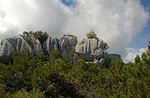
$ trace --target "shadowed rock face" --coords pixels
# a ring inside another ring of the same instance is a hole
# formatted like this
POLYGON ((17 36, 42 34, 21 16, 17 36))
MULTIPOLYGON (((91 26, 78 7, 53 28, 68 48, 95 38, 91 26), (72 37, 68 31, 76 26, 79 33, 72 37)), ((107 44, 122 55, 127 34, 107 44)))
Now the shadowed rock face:
POLYGON ((47 52, 48 52, 49 55, 53 49, 59 50, 59 39, 56 37, 48 36, 47 40, 46 41, 46 46, 45 44, 46 48, 45 46, 47 52))
POLYGON ((10 61, 8 60, 10 55, 16 51, 21 51, 25 49, 29 50, 33 55, 36 55, 37 52, 42 51, 46 54, 50 54, 53 49, 57 49, 64 57, 70 54, 71 51, 73 51, 77 43, 77 38, 75 36, 69 35, 65 35, 59 38, 50 36, 49 34, 47 38, 44 42, 40 42, 39 40, 32 36, 28 37, 25 36, 27 35, 20 35, 10 38, 6 38, 1 41, 0 48, 0 60, 6 62, 10 61))
POLYGON ((74 36, 70 36, 66 35, 62 37, 59 39, 59 44, 62 56, 67 57, 69 52, 69 55, 75 48, 76 44, 77 46, 77 42, 78 42, 76 37, 74 36))

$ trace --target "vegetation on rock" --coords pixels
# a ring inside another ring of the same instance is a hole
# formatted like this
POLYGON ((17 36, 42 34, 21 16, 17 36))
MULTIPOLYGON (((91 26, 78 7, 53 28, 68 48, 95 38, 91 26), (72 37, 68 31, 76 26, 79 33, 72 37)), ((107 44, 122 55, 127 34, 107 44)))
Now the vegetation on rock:
POLYGON ((90 32, 86 34, 87 38, 92 39, 93 38, 97 39, 97 36, 94 30, 90 29, 92 30, 90 32))
POLYGON ((30 31, 29 32, 25 31, 24 33, 23 31, 23 35, 21 35, 24 39, 32 48, 33 49, 35 44, 37 43, 35 42, 37 38, 39 40, 42 45, 46 40, 48 36, 47 32, 37 31, 36 32, 30 31), (34 37, 34 38, 33 39, 33 37, 34 37))

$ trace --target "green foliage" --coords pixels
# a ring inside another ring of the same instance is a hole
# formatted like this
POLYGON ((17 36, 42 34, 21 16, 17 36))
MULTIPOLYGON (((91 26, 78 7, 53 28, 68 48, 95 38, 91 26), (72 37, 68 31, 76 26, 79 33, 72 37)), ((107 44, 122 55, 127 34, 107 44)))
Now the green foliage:
POLYGON ((42 45, 44 42, 45 42, 48 36, 47 32, 37 31, 33 33, 34 37, 38 39, 42 45))
POLYGON ((90 32, 86 34, 87 38, 92 39, 93 38, 98 39, 96 34, 95 34, 94 30, 91 30, 90 32))
POLYGON ((150 65, 150 40, 148 46, 148 47, 146 51, 147 52, 142 53, 142 54, 140 59, 142 64, 146 64, 150 65))
POLYGON ((0 62, 0 98, 57 98, 96 98, 150 98, 150 78, 149 47, 148 51, 144 53, 141 57, 137 56, 135 59, 135 63, 127 64, 123 63, 123 61, 119 59, 114 59, 113 63, 110 63, 107 68, 100 64, 92 63, 88 63, 81 59, 80 59, 74 63, 70 63, 73 57, 72 53, 67 60, 62 58, 60 54, 57 50, 53 50, 49 57, 40 52, 35 57, 31 55, 29 51, 26 50, 21 52, 17 52, 12 55, 12 63, 8 65, 2 64, 0 62))
POLYGON ((148 51, 150 51, 150 42, 149 40, 148 47, 148 51))
POLYGON ((48 36, 47 32, 37 31, 36 32, 30 31, 29 32, 25 31, 24 33, 23 31, 23 35, 21 35, 25 40, 32 48, 33 49, 35 44, 36 44, 35 40, 38 39, 42 45, 43 45, 43 44, 46 40, 48 37, 48 36), (34 37, 34 38, 33 39, 33 37, 34 37))
POLYGON ((25 89, 21 89, 23 90, 19 90, 18 92, 12 94, 8 94, 2 97, 9 98, 45 98, 45 97, 42 92, 38 91, 27 92, 25 89))
POLYGON ((138 54, 135 58, 135 63, 140 63, 141 62, 140 57, 138 54))
POLYGON ((102 41, 101 44, 104 45, 100 47, 104 50, 105 50, 109 48, 108 44, 106 42, 102 41))

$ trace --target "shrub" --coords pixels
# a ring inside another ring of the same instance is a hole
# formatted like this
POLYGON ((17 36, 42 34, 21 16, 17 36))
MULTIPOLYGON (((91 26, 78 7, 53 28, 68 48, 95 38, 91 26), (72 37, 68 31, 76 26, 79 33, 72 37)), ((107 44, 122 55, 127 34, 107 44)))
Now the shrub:
POLYGON ((93 30, 90 31, 90 32, 86 34, 87 38, 92 39, 93 38, 97 39, 97 36, 93 30))

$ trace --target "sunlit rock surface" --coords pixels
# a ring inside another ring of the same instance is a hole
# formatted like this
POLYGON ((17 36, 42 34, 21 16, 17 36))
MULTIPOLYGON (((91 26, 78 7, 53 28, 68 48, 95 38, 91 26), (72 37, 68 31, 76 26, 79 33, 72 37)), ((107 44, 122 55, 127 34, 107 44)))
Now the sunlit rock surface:
POLYGON ((29 44, 20 36, 16 36, 12 38, 7 38, 2 40, 1 42, 0 51, 0 56, 4 55, 9 56, 12 52, 17 51, 21 51, 25 49, 29 49, 27 50, 31 51, 31 48, 29 44))
POLYGON ((31 53, 31 48, 29 44, 20 36, 19 35, 11 38, 9 38, 3 39, 0 44, 1 44, 0 47, 0 59, 5 62, 7 62, 9 60, 9 56, 14 52, 17 51, 21 51, 25 49, 28 49, 31 53))
MULTIPOLYGON (((92 32, 88 33, 87 38, 85 38, 80 42, 77 41, 77 37, 73 35, 64 35, 60 37, 57 37, 51 36, 47 34, 46 36, 44 35, 37 36, 33 35, 34 33, 25 34, 16 36, 11 38, 5 38, 1 41, 0 46, 0 60, 8 63, 10 55, 16 51, 22 51, 26 49, 30 51, 33 55, 35 55, 40 51, 41 51, 45 54, 48 55, 55 49, 59 51, 64 58, 68 58, 70 54, 74 52, 80 55, 81 54, 83 59, 90 62, 101 63, 105 62, 107 57, 109 56, 107 52, 105 51, 108 49, 108 45, 100 39, 97 38, 95 33, 92 32)), ((114 58, 114 56, 111 56, 111 58, 114 58)))
POLYGON ((59 51, 62 55, 62 56, 66 57, 68 55, 74 50, 77 43, 77 37, 76 37, 72 35, 65 35, 59 38, 57 37, 53 37, 49 35, 48 35, 47 39, 43 42, 41 42, 36 38, 34 36, 30 35, 27 36, 23 34, 24 35, 20 35, 10 38, 6 38, 1 41, 0 48, 0 58, 3 62, 5 60, 3 59, 4 57, 6 62, 7 61, 6 57, 8 57, 13 53, 16 51, 21 51, 25 49, 29 50, 33 55, 35 55, 40 51, 44 52, 44 54, 49 54, 55 49, 59 51))
POLYGON ((77 53, 79 53, 83 54, 83 58, 87 61, 93 61, 94 59, 94 63, 95 62, 103 61, 101 59, 105 57, 103 56, 107 53, 105 51, 108 47, 106 43, 105 43, 101 40, 97 38, 86 38, 84 39, 80 42, 78 43, 75 49, 77 53))

